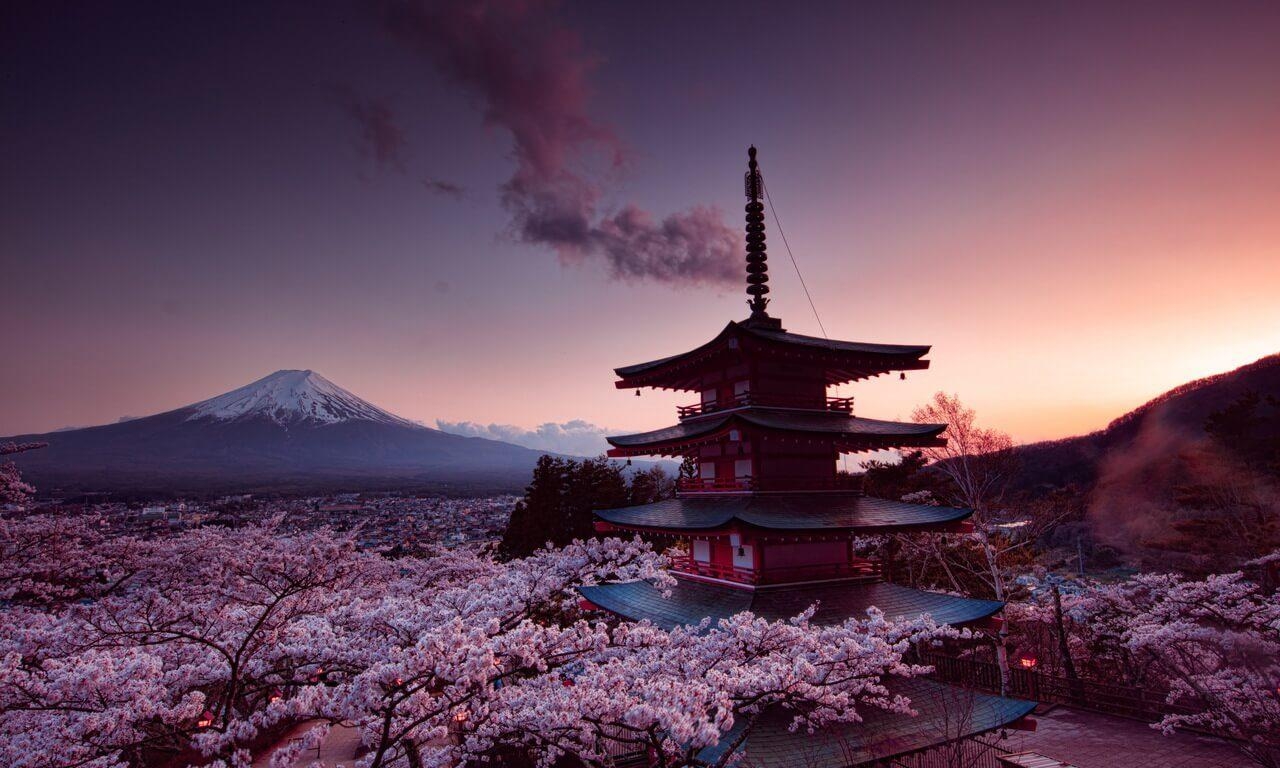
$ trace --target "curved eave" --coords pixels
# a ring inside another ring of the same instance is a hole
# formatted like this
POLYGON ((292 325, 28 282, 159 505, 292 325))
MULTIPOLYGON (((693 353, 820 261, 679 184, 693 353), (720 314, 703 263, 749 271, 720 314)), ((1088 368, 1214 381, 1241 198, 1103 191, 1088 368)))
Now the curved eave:
POLYGON ((700 388, 700 367, 718 355, 734 351, 744 344, 765 353, 809 361, 824 368, 828 385, 846 383, 897 371, 928 369, 930 361, 921 359, 932 348, 927 345, 892 345, 830 340, 773 330, 751 328, 741 323, 730 322, 718 335, 708 342, 684 353, 613 369, 619 380, 614 384, 619 389, 651 387, 681 390, 696 390, 700 388))
POLYGON ((812 533, 824 531, 855 531, 866 534, 899 531, 961 531, 974 512, 967 509, 906 503, 851 493, 827 492, 799 493, 711 494, 672 498, 650 504, 594 511, 595 516, 608 528, 643 533, 683 535, 690 531, 706 534, 745 529, 783 533, 812 533))
POLYGON ((820 626, 838 624, 852 618, 865 619, 870 608, 879 608, 888 619, 911 621, 927 615, 940 624, 966 626, 984 623, 1003 608, 1002 602, 968 598, 915 589, 885 582, 832 582, 747 589, 677 577, 676 584, 664 595, 663 590, 645 581, 605 584, 579 588, 579 593, 594 606, 629 620, 647 620, 665 629, 696 625, 705 618, 711 619, 710 626, 745 611, 770 621, 785 621, 816 605, 812 621, 820 626))
POLYGON ((820 436, 832 440, 835 447, 843 452, 852 452, 901 447, 929 447, 945 445, 945 440, 939 436, 946 429, 946 424, 922 424, 877 420, 824 411, 789 411, 782 409, 751 407, 719 415, 693 419, 650 432, 605 437, 612 447, 609 456, 679 455, 691 447, 720 440, 735 426, 763 433, 766 439, 772 436, 802 439, 820 436))
MULTIPOLYGON (((949 685, 925 678, 890 678, 885 681, 890 693, 908 698, 915 715, 896 714, 868 706, 859 707, 861 722, 835 723, 811 733, 804 729, 790 729, 794 713, 782 708, 772 708, 755 721, 739 747, 744 764, 782 768, 847 768, 851 766, 884 765, 890 761, 943 744, 1008 727, 1017 727, 1035 710, 1035 702, 992 695, 949 685)), ((744 725, 740 723, 728 731, 717 745, 700 750, 698 758, 714 765, 731 745, 738 743, 744 725)))

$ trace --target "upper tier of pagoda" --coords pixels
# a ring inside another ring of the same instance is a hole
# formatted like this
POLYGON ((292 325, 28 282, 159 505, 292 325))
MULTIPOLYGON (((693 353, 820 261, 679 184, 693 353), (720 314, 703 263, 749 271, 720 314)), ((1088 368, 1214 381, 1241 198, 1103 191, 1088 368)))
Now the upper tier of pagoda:
POLYGON ((745 374, 749 362, 768 368, 787 367, 827 386, 862 380, 890 372, 927 369, 930 361, 922 359, 931 349, 926 345, 898 345, 832 340, 787 332, 779 326, 755 319, 738 322, 731 322, 712 340, 690 351, 653 361, 616 368, 619 379, 614 385, 619 389, 650 387, 662 389, 701 391, 718 383, 725 372, 739 369, 745 374))

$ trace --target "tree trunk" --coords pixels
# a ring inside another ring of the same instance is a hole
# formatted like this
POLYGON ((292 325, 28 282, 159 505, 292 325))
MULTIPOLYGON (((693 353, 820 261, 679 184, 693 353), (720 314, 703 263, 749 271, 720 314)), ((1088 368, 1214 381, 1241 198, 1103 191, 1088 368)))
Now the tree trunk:
POLYGON ((412 768, 423 768, 423 763, 416 743, 407 738, 402 741, 405 751, 408 764, 412 768))
MULTIPOLYGON (((985 555, 991 576, 993 589, 997 600, 1003 602, 1006 598, 1003 577, 997 564, 997 553, 988 538, 985 531, 979 530, 977 534, 985 555)), ((1007 625, 1001 621, 1000 628, 996 634, 996 656, 1000 674, 1000 695, 1007 696, 1010 684, 1010 673, 1007 642, 1008 634, 1007 625)))
POLYGON ((1062 662, 1064 671, 1070 683, 1071 696, 1073 701, 1081 701, 1083 697, 1082 686, 1070 652, 1061 600, 1059 585, 1054 582, 1052 589, 1054 604, 1054 614, 1058 639, 1058 647, 1062 662))

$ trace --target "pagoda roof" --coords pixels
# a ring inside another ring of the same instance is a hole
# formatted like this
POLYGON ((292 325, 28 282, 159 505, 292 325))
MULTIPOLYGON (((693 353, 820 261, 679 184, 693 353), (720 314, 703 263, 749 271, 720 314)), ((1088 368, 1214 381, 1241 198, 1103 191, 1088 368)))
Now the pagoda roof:
POLYGON ((717 352, 734 348, 729 342, 734 339, 760 343, 760 347, 778 351, 807 352, 820 355, 830 368, 828 383, 840 383, 868 377, 895 370, 910 370, 927 368, 929 363, 921 358, 931 350, 930 345, 897 345, 835 340, 804 335, 746 321, 732 321, 710 341, 687 352, 647 362, 616 368, 615 373, 623 380, 616 383, 619 388, 646 386, 662 386, 689 390, 696 387, 666 380, 680 369, 717 352))
POLYGON ((679 530, 711 530, 724 528, 736 523, 768 530, 802 531, 821 530, 857 530, 870 532, 911 528, 945 527, 972 516, 972 510, 951 507, 916 504, 865 496, 855 492, 794 492, 795 493, 725 494, 717 493, 674 497, 649 504, 594 511, 599 520, 624 528, 679 530))
POLYGON ((705 618, 711 618, 711 628, 720 620, 747 611, 770 621, 788 620, 817 603, 812 621, 819 625, 838 624, 850 618, 865 618, 869 607, 878 607, 887 618, 913 620, 927 614, 940 624, 961 625, 986 619, 1004 607, 1002 602, 975 599, 919 590, 884 582, 833 581, 799 585, 783 585, 749 589, 677 576, 677 583, 664 598, 663 590, 646 581, 607 584, 578 588, 584 598, 600 608, 630 620, 648 620, 665 629, 697 624, 705 618))
MULTIPOLYGON (((835 723, 811 733, 803 728, 790 730, 795 713, 779 706, 767 710, 754 723, 741 748, 745 764, 785 768, 844 768, 874 764, 944 743, 985 733, 1008 725, 1032 713, 1036 702, 1004 697, 956 687, 925 678, 890 677, 884 681, 890 694, 906 696, 917 715, 903 715, 868 706, 859 707, 860 723, 835 723)), ((722 738, 718 745, 700 750, 698 758, 713 765, 735 741, 747 724, 740 719, 722 738)))
POLYGON ((829 435, 853 444, 861 450, 883 447, 928 446, 941 444, 938 437, 946 428, 946 424, 925 424, 879 420, 860 417, 837 411, 800 410, 750 406, 688 420, 672 426, 648 432, 607 437, 608 443, 621 450, 610 455, 644 455, 643 449, 676 446, 726 430, 736 422, 776 431, 829 435))

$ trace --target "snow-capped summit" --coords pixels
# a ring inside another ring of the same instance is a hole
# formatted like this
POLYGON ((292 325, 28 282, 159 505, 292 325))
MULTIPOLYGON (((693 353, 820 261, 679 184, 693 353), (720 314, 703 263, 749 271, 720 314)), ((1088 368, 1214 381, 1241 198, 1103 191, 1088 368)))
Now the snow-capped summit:
POLYGON ((245 386, 189 406, 187 420, 210 420, 225 421, 264 418, 281 425, 309 422, 315 424, 334 424, 349 421, 367 421, 419 428, 421 426, 376 407, 311 370, 280 370, 245 386))

